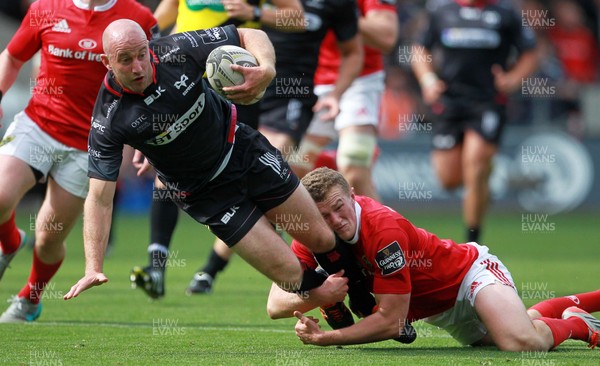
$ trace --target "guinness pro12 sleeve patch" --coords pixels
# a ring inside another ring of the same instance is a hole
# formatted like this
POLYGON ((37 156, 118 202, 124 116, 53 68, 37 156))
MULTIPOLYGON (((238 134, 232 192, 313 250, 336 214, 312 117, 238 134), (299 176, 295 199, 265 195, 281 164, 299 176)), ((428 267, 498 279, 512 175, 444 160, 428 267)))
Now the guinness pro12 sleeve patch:
POLYGON ((394 241, 382 249, 378 251, 375 258, 377 265, 381 270, 383 275, 389 275, 394 273, 400 270, 405 267, 406 261, 403 252, 398 242, 394 241))

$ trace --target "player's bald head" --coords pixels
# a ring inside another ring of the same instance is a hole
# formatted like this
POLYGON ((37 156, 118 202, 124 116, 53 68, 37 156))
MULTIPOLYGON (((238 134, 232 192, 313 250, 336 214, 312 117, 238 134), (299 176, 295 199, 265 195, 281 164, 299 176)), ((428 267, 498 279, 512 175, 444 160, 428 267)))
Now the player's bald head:
POLYGON ((143 43, 147 43, 146 34, 139 24, 132 20, 128 19, 120 19, 114 21, 107 26, 103 34, 102 40, 104 53, 109 55, 117 53, 119 49, 129 46, 137 46, 143 43))

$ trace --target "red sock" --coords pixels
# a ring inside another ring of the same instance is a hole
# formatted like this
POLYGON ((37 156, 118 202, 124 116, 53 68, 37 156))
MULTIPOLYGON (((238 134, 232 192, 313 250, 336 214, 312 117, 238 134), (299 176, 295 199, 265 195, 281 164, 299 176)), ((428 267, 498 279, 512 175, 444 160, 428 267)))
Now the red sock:
POLYGON ((0 225, 0 248, 3 254, 10 254, 15 252, 19 248, 21 240, 20 234, 17 228, 15 221, 15 212, 13 211, 8 221, 0 225))
POLYGON ((585 322, 581 319, 576 317, 572 317, 568 319, 559 319, 543 317, 535 320, 543 321, 550 329, 553 335, 554 343, 553 348, 557 347, 561 343, 568 339, 575 339, 585 341, 587 342, 589 337, 589 330, 585 322))
POLYGON ((590 292, 546 300, 534 305, 530 308, 538 311, 542 317, 557 318, 561 318, 563 312, 567 307, 576 306, 589 313, 600 311, 600 290, 590 292))
POLYGON ((36 304, 40 302, 43 290, 50 280, 58 270, 62 262, 62 258, 59 262, 51 264, 47 264, 41 261, 38 257, 35 249, 34 248, 33 262, 28 283, 28 284, 23 287, 17 296, 26 298, 31 302, 36 304))

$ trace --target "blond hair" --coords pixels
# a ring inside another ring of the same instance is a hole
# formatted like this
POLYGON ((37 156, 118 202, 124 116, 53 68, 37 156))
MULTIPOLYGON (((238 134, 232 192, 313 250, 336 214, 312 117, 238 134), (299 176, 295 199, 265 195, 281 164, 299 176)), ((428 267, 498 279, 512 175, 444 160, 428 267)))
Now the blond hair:
POLYGON ((326 196, 331 189, 336 186, 340 187, 344 193, 350 196, 351 192, 350 186, 343 176, 343 175, 336 171, 325 167, 321 167, 310 172, 301 179, 301 181, 315 202, 319 203, 325 200, 326 196))

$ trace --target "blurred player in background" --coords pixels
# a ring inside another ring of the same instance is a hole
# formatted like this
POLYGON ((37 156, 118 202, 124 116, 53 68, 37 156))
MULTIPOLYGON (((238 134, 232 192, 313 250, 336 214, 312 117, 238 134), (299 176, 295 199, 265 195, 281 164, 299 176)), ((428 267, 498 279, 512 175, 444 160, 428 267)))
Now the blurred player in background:
MULTIPOLYGON (((175 25, 174 31, 183 32, 231 24, 243 28, 258 28, 261 23, 275 27, 279 27, 285 23, 287 31, 298 31, 303 29, 303 10, 299 0, 272 0, 272 6, 266 6, 263 1, 252 0, 248 1, 240 0, 217 0, 214 4, 204 3, 193 4, 189 1, 169 0, 162 0, 154 14, 162 31, 175 25)), ((150 225, 149 264, 144 267, 137 266, 132 269, 130 277, 133 285, 141 289, 152 298, 159 298, 165 295, 164 281, 168 252, 177 222, 179 213, 177 206, 169 198, 163 199, 152 198, 150 225)), ((239 117, 248 125, 254 129, 258 129, 259 103, 248 105, 237 105, 239 117)), ((210 261, 215 262, 219 256, 217 252, 230 253, 225 243, 216 238, 210 261)), ((186 293, 195 293, 198 288, 198 275, 194 275, 186 293)), ((167 188, 156 178, 154 189, 158 197, 168 197, 159 191, 167 188)), ((220 267, 220 261, 214 265, 220 267)))
MULTIPOLYGON (((395 338, 401 335, 405 323, 420 319, 446 330, 454 338, 463 345, 494 345, 505 351, 546 351, 554 348, 567 339, 583 340, 593 347, 598 343, 600 334, 600 321, 587 313, 600 311, 600 290, 566 297, 549 299, 533 306, 527 311, 518 294, 510 273, 500 260, 489 252, 488 248, 474 243, 458 244, 448 239, 440 239, 434 234, 416 227, 400 214, 367 197, 354 195, 352 188, 339 172, 326 168, 319 168, 301 179, 327 223, 343 241, 349 244, 357 260, 369 279, 370 289, 377 297, 378 305, 374 312, 355 324, 345 328, 332 331, 322 331, 313 317, 306 317, 302 313, 328 302, 338 300, 345 287, 345 281, 335 274, 328 279, 329 290, 324 292, 315 289, 310 296, 302 297, 287 293, 273 285, 269 295, 268 312, 272 318, 297 316, 296 334, 302 342, 321 346, 368 343, 395 338)), ((292 249, 303 263, 310 268, 316 268, 317 264, 309 250, 299 242, 293 241, 292 249)))
POLYGON ((275 54, 271 43, 265 33, 260 30, 237 28, 231 25, 170 35, 148 43, 137 23, 127 20, 117 20, 109 25, 103 33, 104 53, 102 59, 108 71, 95 104, 93 118, 97 125, 91 128, 89 138, 89 161, 90 191, 84 206, 84 240, 86 259, 85 274, 63 298, 69 299, 90 288, 108 282, 103 270, 104 252, 108 239, 112 201, 121 162, 123 146, 130 145, 141 152, 166 186, 175 187, 178 194, 177 205, 197 221, 208 226, 212 232, 231 247, 253 267, 288 291, 295 292, 309 290, 320 285, 324 279, 313 270, 302 268, 287 244, 274 230, 270 223, 280 224, 284 215, 299 214, 310 229, 294 228, 287 230, 291 235, 307 242, 315 252, 320 264, 333 274, 343 269, 356 291, 348 294, 361 309, 367 291, 360 271, 346 247, 337 244, 335 236, 322 219, 310 197, 281 155, 260 133, 237 120, 235 103, 248 103, 264 91, 275 76, 275 54), (245 81, 240 85, 222 88, 230 100, 225 99, 211 89, 204 77, 207 58, 211 51, 222 45, 234 45, 244 47, 257 58, 258 67, 231 66, 232 70, 242 73, 245 81), (177 119, 160 132, 156 131, 155 118, 171 116, 177 119))
POLYGON ((26 192, 38 182, 47 180, 47 189, 44 201, 35 219, 35 247, 33 253, 33 262, 28 282, 12 300, 9 307, 0 318, 0 322, 34 321, 41 313, 41 299, 44 288, 60 267, 65 255, 65 240, 80 214, 88 189, 87 166, 87 144, 94 101, 106 71, 100 60, 102 49, 102 30, 115 19, 130 18, 141 24, 148 39, 159 32, 150 10, 132 0, 99 0, 95 1, 51 0, 39 0, 32 4, 15 35, 0 56, 0 96, 9 90, 23 64, 41 49, 41 66, 27 109, 15 116, 0 145, 0 278, 17 252, 25 242, 25 233, 15 226, 15 209, 26 192))
POLYGON ((535 71, 537 64, 534 35, 530 29, 522 25, 521 17, 508 2, 464 0, 458 1, 441 0, 431 4, 429 25, 413 48, 414 57, 412 67, 421 87, 423 99, 430 107, 430 119, 433 125, 433 143, 432 164, 441 184, 446 190, 464 186, 463 215, 467 230, 466 241, 478 241, 483 220, 489 201, 489 179, 493 157, 497 151, 506 118, 505 106, 508 94, 517 90, 522 84, 522 80, 535 71), (514 64, 509 65, 509 57, 513 48, 520 52, 514 64))
POLYGON ((357 3, 360 10, 359 29, 364 45, 364 64, 360 74, 341 98, 339 112, 330 108, 326 102, 339 76, 340 55, 332 33, 328 34, 322 45, 315 80, 315 94, 320 98, 315 107, 316 113, 300 145, 299 156, 308 156, 308 162, 292 165, 301 177, 313 168, 323 148, 339 137, 336 159, 337 168, 358 192, 378 200, 380 199, 372 181, 372 166, 377 147, 377 128, 380 117, 380 106, 384 88, 384 69, 382 53, 389 53, 397 42, 399 25, 394 0, 359 0, 357 3))
MULTIPOLYGON (((360 72, 363 61, 363 50, 358 34, 356 3, 352 1, 326 0, 318 3, 303 0, 302 4, 305 14, 304 20, 306 29, 304 32, 287 32, 279 27, 265 24, 263 28, 273 43, 276 54, 277 76, 268 88, 260 103, 260 118, 259 131, 277 148, 281 151, 285 159, 292 165, 302 164, 305 158, 296 153, 297 146, 305 132, 313 116, 313 111, 317 98, 313 93, 315 72, 318 63, 320 46, 326 34, 330 30, 334 33, 341 55, 339 74, 334 89, 321 103, 321 108, 328 108, 333 116, 339 112, 339 99, 360 72)), ((188 293, 210 293, 217 274, 227 266, 233 252, 223 244, 216 243, 206 264, 195 276, 188 289, 188 293)))

